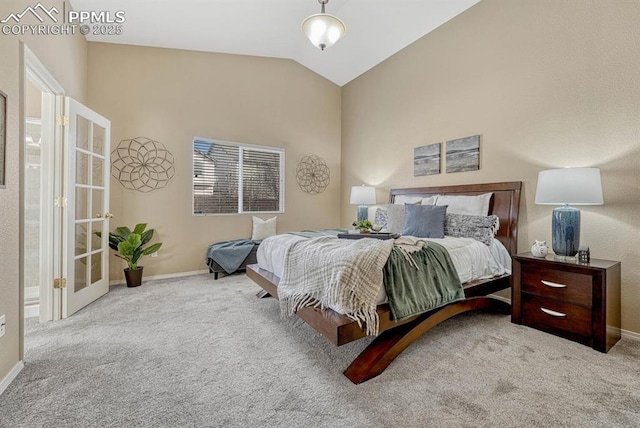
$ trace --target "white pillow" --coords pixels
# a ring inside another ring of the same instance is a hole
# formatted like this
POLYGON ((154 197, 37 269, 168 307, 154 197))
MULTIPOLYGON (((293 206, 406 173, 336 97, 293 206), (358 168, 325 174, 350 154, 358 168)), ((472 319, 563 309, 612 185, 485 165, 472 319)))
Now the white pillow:
POLYGON ((436 205, 436 200, 437 202, 438 195, 437 195, 421 199, 421 205, 429 205, 431 206, 436 205))
POLYGON ((490 201, 492 193, 486 193, 477 196, 457 195, 438 195, 436 202, 436 205, 440 206, 447 205, 447 213, 452 214, 456 214, 482 216, 487 216, 488 214, 490 201))
POLYGON ((255 216, 252 217, 253 223, 252 240, 261 240, 266 238, 272 236, 276 235, 276 223, 277 217, 274 217, 267 220, 263 220, 255 216))
POLYGON ((419 196, 397 195, 394 199, 394 204, 398 205, 411 204, 420 204, 423 198, 419 196))

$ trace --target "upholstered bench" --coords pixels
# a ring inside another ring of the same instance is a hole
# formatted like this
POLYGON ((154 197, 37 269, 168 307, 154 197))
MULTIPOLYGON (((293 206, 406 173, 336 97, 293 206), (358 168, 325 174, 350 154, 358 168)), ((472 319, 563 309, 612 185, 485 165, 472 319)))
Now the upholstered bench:
POLYGON ((209 272, 214 274, 214 279, 217 280, 220 273, 231 274, 240 271, 245 271, 248 264, 253 264, 257 263, 256 253, 261 240, 240 239, 229 241, 211 244, 208 248, 206 258, 206 263, 209 268, 209 272))

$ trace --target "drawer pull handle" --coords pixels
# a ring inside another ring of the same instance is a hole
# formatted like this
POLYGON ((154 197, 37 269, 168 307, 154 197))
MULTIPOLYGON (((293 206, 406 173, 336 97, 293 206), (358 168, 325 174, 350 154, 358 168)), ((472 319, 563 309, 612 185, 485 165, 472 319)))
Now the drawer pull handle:
POLYGON ((542 284, 543 284, 549 287, 556 288, 566 288, 567 286, 568 285, 556 283, 548 281, 542 280, 541 279, 542 284))
POLYGON ((540 308, 543 312, 551 316, 560 318, 562 317, 566 317, 566 315, 567 314, 558 312, 544 308, 540 308))

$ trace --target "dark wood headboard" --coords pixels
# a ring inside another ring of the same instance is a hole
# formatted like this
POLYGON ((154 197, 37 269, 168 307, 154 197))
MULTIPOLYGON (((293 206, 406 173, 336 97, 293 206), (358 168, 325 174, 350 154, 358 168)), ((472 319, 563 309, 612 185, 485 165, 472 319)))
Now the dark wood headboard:
POLYGON ((507 182, 461 185, 427 187, 413 188, 391 189, 390 192, 389 202, 393 203, 397 195, 405 195, 427 197, 435 195, 476 195, 491 192, 493 193, 490 203, 489 214, 497 215, 500 220, 500 227, 497 233, 496 238, 500 240, 512 256, 517 253, 517 232, 520 197, 522 182, 517 181, 515 182, 507 182))

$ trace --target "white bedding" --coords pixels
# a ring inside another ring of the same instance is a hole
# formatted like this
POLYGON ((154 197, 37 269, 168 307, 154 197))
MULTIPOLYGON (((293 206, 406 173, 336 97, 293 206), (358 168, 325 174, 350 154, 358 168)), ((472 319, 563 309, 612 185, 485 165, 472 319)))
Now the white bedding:
MULTIPOLYGON (((425 239, 428 241, 432 241, 441 245, 447 249, 460 279, 463 284, 470 281, 489 278, 498 275, 511 274, 511 259, 507 249, 495 238, 490 247, 472 238, 460 238, 447 236, 443 239, 425 239)), ((260 268, 271 272, 280 278, 283 273, 285 252, 293 243, 307 238, 295 235, 284 234, 270 237, 263 240, 257 251, 257 261, 260 268)), ((383 286, 378 294, 378 304, 386 302, 386 293, 383 286)))

